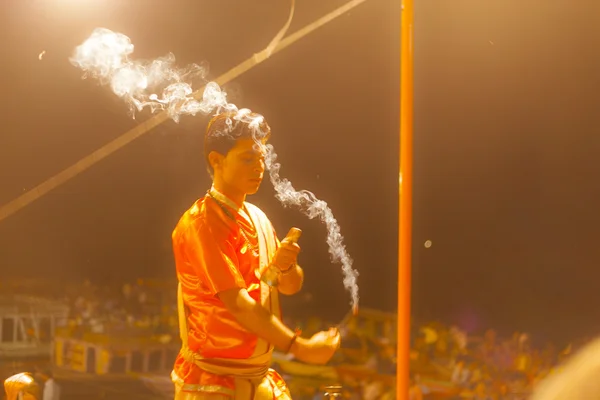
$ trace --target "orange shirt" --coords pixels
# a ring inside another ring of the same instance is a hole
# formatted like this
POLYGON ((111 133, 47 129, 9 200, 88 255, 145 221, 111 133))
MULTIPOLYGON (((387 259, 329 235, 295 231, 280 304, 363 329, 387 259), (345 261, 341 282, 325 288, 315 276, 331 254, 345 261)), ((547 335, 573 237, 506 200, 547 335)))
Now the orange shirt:
MULTIPOLYGON (((190 349, 205 358, 249 358, 257 347, 258 337, 241 326, 216 295, 220 292, 235 288, 245 288, 253 299, 260 303, 261 295, 257 232, 251 220, 243 210, 238 211, 224 204, 220 205, 208 195, 197 201, 181 218, 172 235, 173 247, 177 273, 181 284, 184 303, 188 309, 188 345, 190 349), (222 206, 234 217, 235 221, 226 214, 222 206)), ((179 355, 175 361, 174 372, 178 381, 184 385, 184 390, 200 391, 204 388, 219 386, 230 389, 234 387, 233 379, 209 373, 186 361, 179 355)), ((267 218, 261 212, 261 217, 267 218)))

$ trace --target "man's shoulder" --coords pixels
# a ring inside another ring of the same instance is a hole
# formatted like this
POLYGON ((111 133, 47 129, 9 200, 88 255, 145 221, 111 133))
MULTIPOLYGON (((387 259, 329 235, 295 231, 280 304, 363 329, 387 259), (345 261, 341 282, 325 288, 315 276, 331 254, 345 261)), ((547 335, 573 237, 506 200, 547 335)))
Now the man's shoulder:
POLYGON ((174 229, 173 234, 174 235, 179 232, 183 232, 192 226, 198 226, 206 219, 205 198, 206 197, 202 197, 194 202, 181 216, 176 225, 174 229))
POLYGON ((173 232, 173 236, 187 232, 190 228, 197 231, 202 230, 209 230, 214 233, 220 232, 227 233, 231 231, 231 223, 226 217, 223 212, 214 201, 210 201, 208 197, 204 196, 196 201, 192 205, 180 218, 173 232))

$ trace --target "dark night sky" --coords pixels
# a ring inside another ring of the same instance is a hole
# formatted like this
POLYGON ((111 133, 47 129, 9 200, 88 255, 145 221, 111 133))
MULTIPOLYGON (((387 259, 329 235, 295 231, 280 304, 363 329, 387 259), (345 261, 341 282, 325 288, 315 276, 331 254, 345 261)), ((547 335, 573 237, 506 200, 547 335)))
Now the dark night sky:
MULTIPOLYGON (((506 330, 525 329, 554 338, 599 332, 598 239, 600 191, 596 162, 600 149, 600 1, 495 0, 417 1, 415 43, 414 314, 463 321, 475 316, 481 327, 492 325, 506 330), (429 250, 422 245, 428 239, 434 243, 429 250)), ((231 87, 235 103, 266 115, 275 133, 272 140, 282 163, 282 172, 298 188, 310 189, 333 208, 360 276, 363 305, 394 310, 396 295, 399 72, 399 1, 370 0, 238 78, 231 87)), ((147 118, 145 113, 135 121, 128 116, 127 107, 106 88, 81 78, 81 72, 67 62, 70 54, 97 26, 128 34, 136 48, 134 57, 151 59, 173 51, 180 65, 208 60, 213 78, 265 47, 287 18, 287 1, 30 0, 4 0, 2 6, 2 110, 0 114, 0 203, 8 202, 147 118)), ((169 235, 181 213, 210 186, 201 155, 201 134, 207 121, 205 117, 185 117, 179 125, 169 121, 6 220, 0 222, 0 264, 3 277, 38 276, 45 278, 126 280, 141 276, 174 277, 169 235)), ((342 288, 339 266, 329 264, 323 226, 279 205, 268 182, 251 201, 265 209, 282 236, 292 224, 304 229, 302 262, 308 274, 307 290, 314 293, 316 306, 340 317, 350 297, 342 288)), ((291 32, 344 3, 337 0, 299 0, 291 32)))

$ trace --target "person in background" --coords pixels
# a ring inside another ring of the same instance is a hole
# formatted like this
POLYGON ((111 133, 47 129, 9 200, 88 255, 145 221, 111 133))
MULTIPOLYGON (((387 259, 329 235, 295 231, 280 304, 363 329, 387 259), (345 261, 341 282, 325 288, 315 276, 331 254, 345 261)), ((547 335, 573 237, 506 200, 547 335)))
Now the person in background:
POLYGON ((60 387, 57 383, 54 378, 53 372, 49 369, 38 374, 39 378, 43 383, 42 400, 60 400, 60 387))
POLYGON ((596 399, 600 398, 600 367, 600 338, 598 338, 584 348, 567 361, 560 372, 550 375, 535 388, 533 395, 529 398, 532 400, 555 400, 596 399))

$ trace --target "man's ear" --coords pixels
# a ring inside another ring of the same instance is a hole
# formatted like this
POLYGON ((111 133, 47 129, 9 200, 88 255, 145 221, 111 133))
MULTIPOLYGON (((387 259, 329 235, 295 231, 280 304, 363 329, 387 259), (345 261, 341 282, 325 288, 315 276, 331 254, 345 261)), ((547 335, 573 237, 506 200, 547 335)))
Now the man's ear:
POLYGON ((223 155, 215 151, 211 151, 208 156, 208 160, 213 170, 213 171, 218 169, 221 165, 223 161, 224 157, 223 155))

